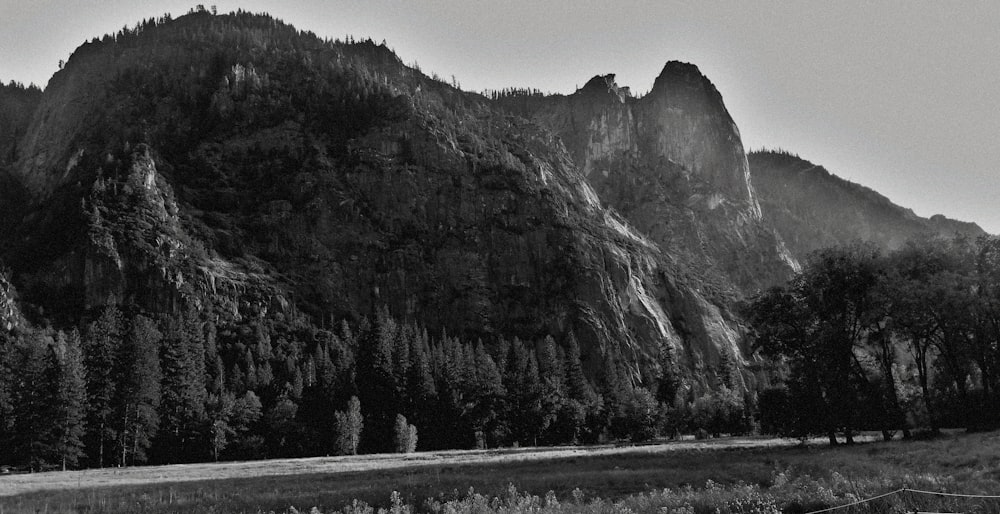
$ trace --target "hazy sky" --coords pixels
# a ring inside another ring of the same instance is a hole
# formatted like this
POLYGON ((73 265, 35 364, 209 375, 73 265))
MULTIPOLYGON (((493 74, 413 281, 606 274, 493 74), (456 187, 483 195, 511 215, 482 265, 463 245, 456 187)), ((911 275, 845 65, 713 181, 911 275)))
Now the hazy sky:
MULTIPOLYGON (((617 73, 617 83, 645 93, 667 60, 694 62, 719 88, 748 148, 781 147, 828 168, 831 172, 874 189, 925 217, 937 213, 978 223, 993 234, 1000 230, 1000 2, 880 1, 790 1, 786 2, 720 1, 511 1, 431 0, 363 1, 311 0, 278 2, 221 0, 215 3, 221 13, 238 9, 264 11, 320 36, 339 37, 347 34, 387 41, 406 63, 418 62, 425 73, 435 72, 449 80, 453 74, 467 91, 517 86, 569 93, 596 74, 617 73)), ((0 80, 45 83, 58 66, 83 41, 163 13, 184 14, 196 1, 0 0, 0 80)))

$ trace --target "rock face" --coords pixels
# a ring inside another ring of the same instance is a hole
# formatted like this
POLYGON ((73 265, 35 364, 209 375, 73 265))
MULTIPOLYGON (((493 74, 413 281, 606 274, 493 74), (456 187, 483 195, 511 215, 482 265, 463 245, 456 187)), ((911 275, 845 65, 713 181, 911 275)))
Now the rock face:
POLYGON ((20 326, 23 322, 23 318, 17 305, 16 294, 13 287, 4 275, 0 272, 0 332, 8 332, 20 326))
POLYGON ((917 216, 910 210, 897 205, 873 190, 837 177, 822 167, 786 152, 754 152, 749 155, 750 169, 766 222, 775 228, 796 258, 803 259, 811 252, 828 246, 848 244, 856 240, 873 242, 886 251, 896 249, 908 241, 931 237, 952 238, 959 234, 973 238, 986 234, 978 225, 949 219, 938 214, 928 219, 917 216))
MULTIPOLYGON (((683 219, 715 212, 739 231, 719 230, 735 240, 752 237, 759 214, 747 181, 729 176, 746 172, 741 147, 693 149, 670 138, 739 138, 729 117, 716 124, 709 109, 675 112, 687 99, 666 94, 641 111, 615 110, 606 87, 592 109, 606 113, 606 131, 586 136, 606 138, 606 148, 568 139, 569 150, 551 131, 509 113, 480 96, 459 91, 407 67, 382 45, 326 43, 266 17, 194 15, 83 45, 51 82, 22 139, 11 175, 26 193, 2 252, 26 301, 61 320, 108 303, 166 312, 188 304, 213 313, 223 322, 283 312, 302 313, 318 325, 370 315, 384 305, 396 316, 414 319, 431 329, 485 339, 576 335, 592 374, 608 360, 625 362, 637 381, 653 377, 668 353, 699 379, 724 354, 738 359, 739 324, 726 308, 730 287, 722 274, 706 280, 682 255, 662 246, 657 227, 672 231, 674 221, 707 229, 684 237, 711 238, 710 220, 683 219), (607 172, 622 148, 641 152, 630 162, 644 173, 637 179, 661 186, 653 194, 672 194, 671 181, 694 184, 675 214, 672 198, 638 199, 634 211, 651 213, 642 228, 602 201, 602 195, 639 196, 623 169, 607 172)), ((661 91, 690 78, 666 77, 661 91)))
POLYGON ((614 75, 596 76, 573 95, 545 97, 526 104, 515 97, 499 99, 502 106, 528 116, 557 133, 605 205, 610 206, 684 266, 718 288, 730 290, 730 294, 746 293, 786 280, 796 265, 761 217, 761 211, 750 180, 748 164, 738 130, 714 85, 692 64, 667 62, 649 94, 636 99, 614 82, 614 75))

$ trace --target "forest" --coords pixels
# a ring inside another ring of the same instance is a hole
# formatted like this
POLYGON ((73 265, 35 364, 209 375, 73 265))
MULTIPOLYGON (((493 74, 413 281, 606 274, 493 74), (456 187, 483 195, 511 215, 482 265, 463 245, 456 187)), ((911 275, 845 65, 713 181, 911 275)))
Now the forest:
MULTIPOLYGON (((665 429, 663 401, 673 396, 677 386, 666 376, 656 390, 632 385, 622 364, 608 362, 598 388, 583 374, 578 347, 572 337, 560 345, 550 337, 540 341, 500 340, 489 343, 464 341, 443 333, 434 338, 415 324, 397 321, 384 311, 354 327, 345 322, 334 332, 292 322, 218 327, 192 311, 178 317, 154 318, 112 306, 81 330, 26 329, 2 335, 0 394, 0 438, 14 443, 3 447, 0 461, 41 469, 340 454, 426 449, 565 444, 612 439, 648 440, 665 429)), ((743 399, 733 397, 734 411, 725 422, 740 424, 736 407, 743 399)))
POLYGON ((748 336, 758 363, 747 369, 776 385, 749 392, 736 385, 740 369, 724 359, 717 384, 697 395, 671 361, 652 384, 636 380, 622 362, 606 361, 598 376, 586 376, 575 339, 467 341, 444 333, 433 336, 416 323, 396 319, 384 308, 372 319, 326 331, 292 318, 217 325, 191 308, 177 316, 160 316, 112 305, 80 329, 24 328, 4 333, 0 353, 0 438, 14 443, 3 447, 0 461, 36 470, 44 469, 442 449, 634 441, 694 432, 700 437, 757 432, 795 437, 826 435, 835 444, 839 433, 849 442, 862 430, 881 430, 886 437, 928 435, 942 427, 988 428, 997 426, 1000 319, 1000 240, 985 237, 977 241, 923 241, 884 255, 870 245, 860 244, 818 251, 796 278, 747 302, 748 336))

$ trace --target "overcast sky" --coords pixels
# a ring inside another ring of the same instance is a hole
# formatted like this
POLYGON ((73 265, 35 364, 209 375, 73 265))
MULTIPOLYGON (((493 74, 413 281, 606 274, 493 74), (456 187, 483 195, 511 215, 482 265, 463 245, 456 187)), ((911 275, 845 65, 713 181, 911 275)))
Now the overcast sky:
MULTIPOLYGON (((647 92, 666 60, 680 60, 695 63, 719 88, 748 148, 781 147, 825 167, 835 174, 870 187, 924 216, 938 213, 978 223, 993 234, 1000 230, 1000 2, 880 1, 790 2, 716 1, 514 1, 430 0, 364 1, 310 0, 277 2, 220 0, 215 3, 221 13, 237 9, 263 11, 321 36, 384 39, 407 63, 418 62, 425 73, 456 78, 466 90, 520 86, 567 94, 596 74, 616 73, 618 82, 638 93, 647 92)), ((44 85, 62 60, 85 40, 164 13, 183 14, 197 2, 129 0, 0 0, 0 79, 44 85)))

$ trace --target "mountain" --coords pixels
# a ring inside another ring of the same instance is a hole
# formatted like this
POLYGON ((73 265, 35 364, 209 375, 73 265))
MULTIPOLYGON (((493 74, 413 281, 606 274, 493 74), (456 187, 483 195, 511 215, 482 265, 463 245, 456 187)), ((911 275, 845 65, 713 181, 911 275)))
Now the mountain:
MULTIPOLYGON (((197 12, 175 20, 153 21, 82 45, 48 84, 5 173, 17 188, 4 189, 6 240, 0 253, 30 315, 69 324, 108 305, 134 306, 149 312, 177 312, 192 306, 223 325, 266 317, 303 317, 318 327, 373 316, 380 307, 431 329, 489 341, 501 336, 532 340, 548 335, 579 340, 584 364, 594 376, 606 362, 624 362, 635 380, 650 380, 672 353, 700 381, 721 358, 738 355, 739 324, 728 307, 736 289, 727 280, 780 261, 771 239, 758 243, 760 213, 749 186, 742 146, 717 93, 687 68, 669 65, 642 109, 619 112, 609 91, 579 91, 580 110, 594 97, 593 110, 635 117, 651 137, 632 141, 643 153, 626 163, 654 188, 645 192, 620 169, 598 182, 615 150, 587 159, 573 137, 563 142, 544 125, 510 113, 497 102, 453 88, 401 63, 383 44, 328 42, 265 16, 197 12), (689 94, 710 96, 698 111, 673 115, 689 94), (725 254, 759 247, 767 250, 730 268, 725 254)), ((539 115, 558 116, 562 103, 539 115)))
POLYGON ((245 326, 259 320, 297 320, 319 330, 372 318, 382 309, 434 332, 492 343, 502 338, 578 340, 584 365, 592 379, 611 363, 624 364, 633 381, 652 384, 665 364, 679 363, 688 380, 707 387, 723 364, 742 361, 740 318, 732 307, 742 299, 790 277, 808 250, 860 237, 879 240, 890 248, 915 235, 979 229, 937 217, 923 221, 876 194, 817 171, 802 172, 810 164, 777 154, 747 154, 718 89, 691 63, 667 62, 648 94, 636 98, 609 75, 598 75, 570 96, 515 90, 479 94, 462 91, 404 64, 383 43, 327 41, 264 15, 197 12, 175 19, 150 20, 80 46, 43 92, 11 85, 0 96, 0 151, 0 257, 8 268, 2 298, 11 316, 67 327, 92 318, 108 305, 175 315, 191 308, 220 326, 245 326))
POLYGON ((765 220, 780 236, 796 259, 803 260, 810 252, 826 247, 846 244, 857 240, 873 242, 885 251, 897 249, 907 241, 935 237, 953 238, 958 235, 974 238, 987 234, 977 224, 948 219, 940 214, 927 218, 919 217, 911 210, 892 203, 888 198, 868 188, 839 178, 820 166, 786 152, 758 151, 749 154, 750 170, 765 220))

